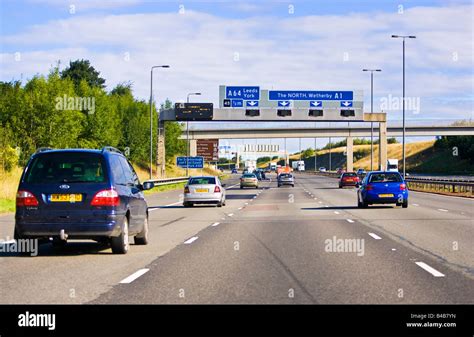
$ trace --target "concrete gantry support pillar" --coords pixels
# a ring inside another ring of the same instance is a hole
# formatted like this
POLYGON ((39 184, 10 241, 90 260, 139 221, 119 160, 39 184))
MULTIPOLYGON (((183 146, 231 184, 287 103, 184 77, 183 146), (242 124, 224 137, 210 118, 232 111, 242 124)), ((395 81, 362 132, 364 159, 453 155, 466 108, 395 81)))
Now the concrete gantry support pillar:
POLYGON ((387 160, 387 123, 385 122, 380 122, 379 125, 379 170, 383 171, 386 170, 387 160))
POLYGON ((350 136, 346 138, 346 170, 347 172, 351 172, 354 170, 353 167, 353 138, 354 137, 350 136))
POLYGON ((195 139, 191 139, 189 140, 190 144, 190 156, 193 157, 197 156, 197 140, 195 139))
POLYGON ((160 178, 165 178, 166 174, 165 143, 165 122, 161 120, 159 120, 158 125, 158 129, 157 152, 157 176, 160 178))
POLYGON ((378 157, 379 163, 379 167, 378 165, 379 170, 385 170, 387 161, 387 126, 386 113, 364 113, 364 122, 379 122, 379 153, 378 157))

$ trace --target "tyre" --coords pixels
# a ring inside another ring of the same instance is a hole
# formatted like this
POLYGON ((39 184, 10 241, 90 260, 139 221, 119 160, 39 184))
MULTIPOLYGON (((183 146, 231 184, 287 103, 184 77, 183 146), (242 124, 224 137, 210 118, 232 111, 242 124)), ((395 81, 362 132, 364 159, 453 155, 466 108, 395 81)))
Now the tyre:
POLYGON ((243 186, 241 184, 240 189, 243 189, 243 186))
POLYGON ((143 228, 141 232, 134 237, 134 243, 137 245, 147 245, 149 242, 148 238, 149 230, 148 216, 147 216, 144 221, 143 228))
POLYGON ((61 249, 65 247, 67 243, 67 241, 66 240, 62 240, 58 238, 53 238, 52 242, 52 246, 57 249, 61 249))
POLYGON ((294 188, 295 186, 293 183, 292 187, 294 188))
POLYGON ((18 240, 26 238, 20 234, 16 227, 15 226, 14 233, 14 240, 18 240))
POLYGON ((279 185, 278 183, 278 187, 281 187, 280 183, 279 185))
POLYGON ((256 186, 256 190, 257 189, 260 187, 256 186))
POLYGON ((342 188, 342 185, 339 185, 339 188, 342 188))
POLYGON ((125 254, 128 252, 130 244, 129 241, 129 236, 128 219, 129 218, 125 217, 120 235, 116 237, 112 237, 110 242, 113 254, 125 254))
POLYGON ((402 208, 408 208, 408 201, 407 200, 402 203, 402 208))
POLYGON ((221 206, 222 208, 222 202, 218 202, 216 206, 220 208, 221 206))

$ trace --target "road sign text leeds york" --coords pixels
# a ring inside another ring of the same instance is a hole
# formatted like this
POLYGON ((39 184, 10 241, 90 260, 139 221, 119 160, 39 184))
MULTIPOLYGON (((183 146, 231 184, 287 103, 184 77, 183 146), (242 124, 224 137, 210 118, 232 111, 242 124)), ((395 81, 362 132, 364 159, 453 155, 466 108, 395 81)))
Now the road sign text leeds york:
POLYGON ((177 166, 183 168, 203 168, 204 166, 204 162, 203 157, 177 157, 177 166))
POLYGON ((260 98, 260 88, 257 86, 228 86, 225 88, 226 92, 225 94, 227 99, 233 99, 254 100, 259 100, 260 98))
POLYGON ((353 100, 353 91, 300 91, 288 90, 284 91, 276 90, 269 90, 268 100, 276 100, 280 101, 285 100, 306 100, 310 101, 315 100, 353 100))

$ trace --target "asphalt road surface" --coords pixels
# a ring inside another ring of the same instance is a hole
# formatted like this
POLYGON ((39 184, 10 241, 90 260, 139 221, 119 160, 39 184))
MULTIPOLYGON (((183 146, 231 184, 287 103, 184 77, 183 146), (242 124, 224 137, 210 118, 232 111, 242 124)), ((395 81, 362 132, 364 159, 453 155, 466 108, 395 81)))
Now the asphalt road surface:
MULTIPOLYGON (((273 180, 261 183, 260 189, 239 189, 237 175, 227 181, 227 206, 220 208, 209 206, 183 208, 179 200, 181 190, 151 195, 148 199, 150 210, 150 245, 132 247, 127 255, 113 255, 107 246, 100 246, 94 242, 71 242, 62 250, 48 245, 41 246, 38 257, 24 257, 13 254, 0 254, 0 303, 157 303, 312 303, 316 304, 389 303, 420 303, 429 304, 474 303, 474 200, 411 191, 408 209, 391 206, 372 206, 367 209, 357 209, 355 188, 338 189, 336 179, 306 174, 296 174, 296 187, 276 187, 275 175, 269 175, 273 180)), ((13 215, 0 216, 0 237, 13 236, 13 215)))

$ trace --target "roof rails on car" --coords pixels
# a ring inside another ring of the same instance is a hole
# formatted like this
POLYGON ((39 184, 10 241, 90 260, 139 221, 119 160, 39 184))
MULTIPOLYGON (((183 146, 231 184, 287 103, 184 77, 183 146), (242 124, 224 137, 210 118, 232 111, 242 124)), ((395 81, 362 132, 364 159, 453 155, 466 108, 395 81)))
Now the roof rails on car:
POLYGON ((53 150, 53 148, 49 147, 41 147, 39 148, 35 151, 35 155, 37 153, 53 150))
POLYGON ((115 152, 121 154, 122 154, 122 152, 116 148, 115 148, 111 146, 105 146, 102 148, 102 152, 108 151, 111 152, 115 152))

